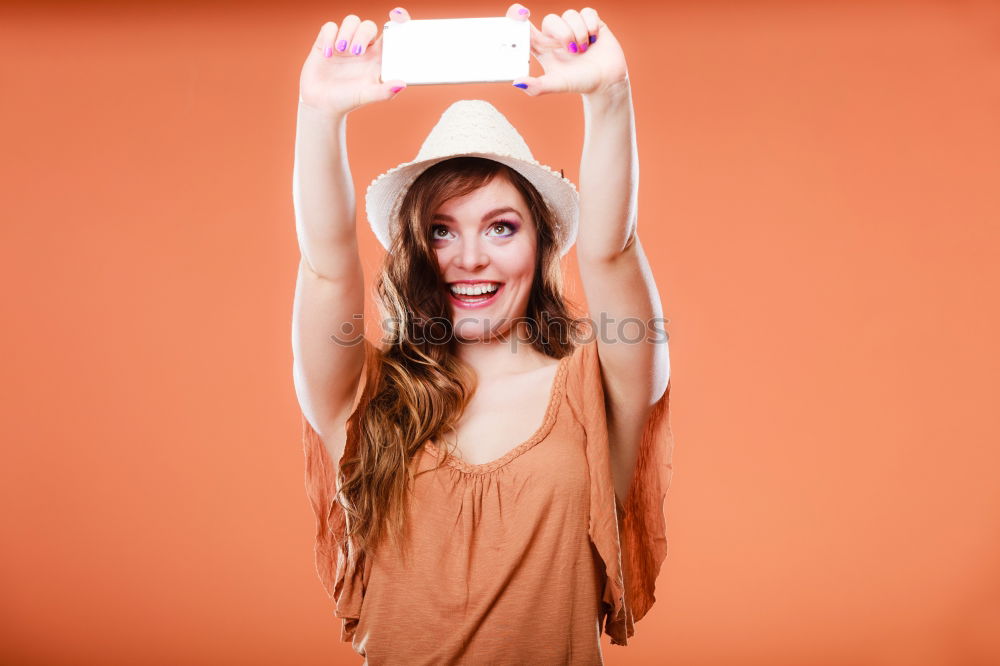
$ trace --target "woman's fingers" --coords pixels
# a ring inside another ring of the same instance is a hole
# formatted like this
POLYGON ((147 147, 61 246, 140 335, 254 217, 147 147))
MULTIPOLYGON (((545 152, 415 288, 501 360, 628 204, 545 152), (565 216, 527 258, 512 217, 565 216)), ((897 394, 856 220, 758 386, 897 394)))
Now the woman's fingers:
POLYGON ((345 16, 339 28, 334 46, 334 55, 351 55, 348 49, 348 45, 352 42, 355 32, 362 21, 356 14, 350 14, 345 16))
POLYGON ((335 41, 338 29, 337 23, 333 22, 327 22, 322 25, 314 44, 313 50, 318 52, 325 57, 330 57, 332 54, 334 41, 335 41))
POLYGON ((578 10, 570 9, 564 12, 562 16, 567 25, 574 35, 574 40, 568 45, 568 49, 572 52, 585 52, 589 45, 589 37, 587 27, 578 10))
POLYGON ((531 52, 536 58, 550 51, 563 48, 563 43, 559 40, 537 29, 533 23, 529 23, 530 27, 530 48, 531 52))
POLYGON ((349 45, 348 52, 353 55, 360 55, 364 53, 373 40, 377 33, 378 29, 377 25, 371 20, 364 20, 359 25, 349 45))
MULTIPOLYGON (((347 56, 356 56, 364 54, 374 42, 378 32, 378 26, 374 21, 366 19, 362 21, 357 15, 351 14, 344 18, 337 33, 333 49, 335 53, 347 56)), ((408 15, 403 14, 408 19, 408 15)))
POLYGON ((577 38, 567 22, 563 18, 558 15, 550 13, 543 18, 542 25, 542 32, 555 40, 560 46, 573 53, 579 52, 576 43, 577 38))
POLYGON ((542 31, 552 39, 556 40, 560 46, 570 53, 584 53, 596 39, 602 22, 594 8, 586 7, 579 11, 572 9, 566 10, 561 16, 554 14, 547 14, 544 18, 542 24, 542 31))
POLYGON ((598 34, 601 21, 597 11, 590 7, 586 7, 580 10, 580 14, 587 28, 590 38, 592 44, 598 34))
POLYGON ((322 26, 313 48, 326 58, 336 55, 351 56, 365 54, 378 32, 378 26, 371 20, 362 20, 356 15, 351 14, 345 17, 342 23, 327 22, 322 26))
POLYGON ((514 3, 508 7, 505 16, 517 20, 528 20, 530 14, 530 10, 522 4, 514 3))

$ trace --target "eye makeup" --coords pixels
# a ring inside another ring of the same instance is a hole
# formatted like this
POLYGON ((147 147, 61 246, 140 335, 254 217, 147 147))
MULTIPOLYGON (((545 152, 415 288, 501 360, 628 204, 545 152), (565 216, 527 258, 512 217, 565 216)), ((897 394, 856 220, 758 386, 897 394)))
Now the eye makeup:
POLYGON ((519 224, 513 221, 507 220, 498 220, 490 223, 490 229, 499 226, 505 226, 509 228, 510 232, 502 236, 507 237, 514 235, 519 229, 519 224))
MULTIPOLYGON (((493 221, 488 225, 487 229, 491 230, 499 226, 505 226, 510 230, 504 234, 495 234, 499 237, 506 238, 513 236, 520 228, 520 224, 512 220, 501 219, 493 221)), ((446 238, 436 235, 438 229, 444 229, 447 231, 447 226, 439 224, 431 225, 430 233, 432 240, 444 240, 446 238)))

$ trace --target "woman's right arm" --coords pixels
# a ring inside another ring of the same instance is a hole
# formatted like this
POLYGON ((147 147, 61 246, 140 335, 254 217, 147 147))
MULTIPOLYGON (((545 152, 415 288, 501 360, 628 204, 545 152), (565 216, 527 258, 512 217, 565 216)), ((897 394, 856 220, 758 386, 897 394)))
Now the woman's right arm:
MULTIPOLYGON (((355 228, 356 205, 354 189, 346 151, 346 122, 349 112, 369 103, 394 97, 393 88, 406 85, 399 81, 380 82, 381 36, 372 42, 378 27, 371 21, 362 21, 355 15, 348 15, 340 25, 331 22, 324 25, 306 60, 301 74, 293 175, 293 198, 296 221, 296 233, 301 255, 298 270, 292 318, 293 376, 296 394, 304 416, 322 438, 335 462, 339 461, 345 442, 344 425, 357 388, 366 351, 363 343, 364 281, 355 228)), ((409 19, 405 11, 389 15, 396 21, 409 19)))
POLYGON ((293 197, 296 219, 296 230, 301 256, 298 268, 292 320, 293 374, 297 397, 304 416, 324 441, 335 461, 339 460, 344 444, 336 435, 341 431, 359 379, 363 360, 364 346, 340 344, 334 339, 353 339, 363 333, 364 281, 355 228, 355 196, 344 143, 346 115, 325 115, 299 102, 293 182, 293 197), (345 323, 353 327, 345 331, 345 323))

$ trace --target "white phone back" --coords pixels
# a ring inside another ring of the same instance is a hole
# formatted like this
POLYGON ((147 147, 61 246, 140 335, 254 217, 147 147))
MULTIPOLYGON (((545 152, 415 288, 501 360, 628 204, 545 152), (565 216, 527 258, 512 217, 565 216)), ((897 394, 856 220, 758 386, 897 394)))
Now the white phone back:
POLYGON ((528 75, 530 54, 530 22, 503 17, 409 20, 402 23, 388 21, 383 28, 381 80, 403 80, 409 85, 444 83, 463 83, 508 81, 528 75))

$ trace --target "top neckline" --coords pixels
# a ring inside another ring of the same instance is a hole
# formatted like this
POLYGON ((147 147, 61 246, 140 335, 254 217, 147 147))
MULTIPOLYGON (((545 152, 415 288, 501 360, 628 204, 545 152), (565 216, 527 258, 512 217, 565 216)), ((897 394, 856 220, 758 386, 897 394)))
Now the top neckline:
MULTIPOLYGON (((529 438, 511 449, 498 459, 479 464, 473 464, 462 460, 449 453, 444 462, 452 467, 469 474, 482 474, 490 472, 505 465, 541 441, 549 432, 553 426, 565 384, 565 377, 571 353, 559 359, 558 366, 549 393, 549 401, 541 424, 529 438)), ((432 438, 425 442, 424 447, 437 458, 440 454, 440 449, 432 438)))

